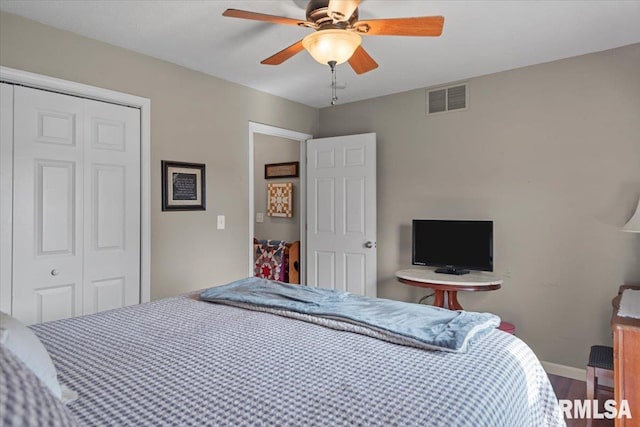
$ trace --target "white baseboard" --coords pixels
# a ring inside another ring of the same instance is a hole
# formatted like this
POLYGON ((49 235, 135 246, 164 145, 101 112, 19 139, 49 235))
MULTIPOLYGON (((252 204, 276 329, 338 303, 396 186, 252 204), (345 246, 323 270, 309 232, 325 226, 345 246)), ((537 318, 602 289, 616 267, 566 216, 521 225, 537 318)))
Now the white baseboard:
POLYGON ((542 366, 548 374, 551 374, 565 377, 581 381, 586 381, 586 369, 582 369, 550 362, 541 361, 542 366))

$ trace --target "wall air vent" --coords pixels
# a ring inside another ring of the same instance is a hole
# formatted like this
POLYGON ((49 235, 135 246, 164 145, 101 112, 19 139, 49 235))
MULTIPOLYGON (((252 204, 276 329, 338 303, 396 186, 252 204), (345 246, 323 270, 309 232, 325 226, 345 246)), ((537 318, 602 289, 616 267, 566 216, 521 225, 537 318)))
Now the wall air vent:
POLYGON ((432 89, 427 89, 427 115, 431 115, 453 111, 457 111, 466 110, 468 107, 468 87, 467 83, 432 89))

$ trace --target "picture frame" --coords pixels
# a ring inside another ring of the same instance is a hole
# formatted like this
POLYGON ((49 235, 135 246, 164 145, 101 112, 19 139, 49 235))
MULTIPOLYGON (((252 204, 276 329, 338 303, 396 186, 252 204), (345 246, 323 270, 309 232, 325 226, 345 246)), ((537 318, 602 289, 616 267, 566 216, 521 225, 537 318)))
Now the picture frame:
POLYGON ((286 178, 299 177, 299 161, 294 162, 277 163, 269 164, 265 164, 265 179, 286 178))
POLYGON ((292 218, 293 216, 293 182, 281 182, 279 183, 267 183, 267 216, 273 217, 292 218))
POLYGON ((162 177, 162 211, 189 211, 206 210, 206 185, 205 164, 170 161, 161 161, 162 177))

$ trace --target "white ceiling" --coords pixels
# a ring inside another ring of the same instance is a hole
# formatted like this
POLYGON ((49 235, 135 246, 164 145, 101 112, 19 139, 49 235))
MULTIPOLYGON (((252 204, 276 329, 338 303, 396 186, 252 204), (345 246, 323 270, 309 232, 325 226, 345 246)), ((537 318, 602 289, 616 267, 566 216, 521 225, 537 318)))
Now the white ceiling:
MULTIPOLYGON (((439 15, 445 16, 443 36, 436 38, 373 36, 364 37, 363 46, 380 65, 378 69, 358 77, 346 63, 337 67, 338 84, 347 87, 338 91, 339 104, 423 87, 427 87, 500 71, 603 50, 640 42, 640 1, 559 1, 441 1, 364 0, 360 6, 360 19, 439 15)), ((210 1, 132 1, 102 0, 84 1, 68 0, 28 1, 0 0, 0 9, 50 25, 171 62, 314 107, 328 107, 331 97, 329 68, 314 61, 305 51, 278 66, 261 65, 260 61, 305 36, 310 29, 223 17, 222 12, 228 7, 304 19, 305 0, 210 1)))

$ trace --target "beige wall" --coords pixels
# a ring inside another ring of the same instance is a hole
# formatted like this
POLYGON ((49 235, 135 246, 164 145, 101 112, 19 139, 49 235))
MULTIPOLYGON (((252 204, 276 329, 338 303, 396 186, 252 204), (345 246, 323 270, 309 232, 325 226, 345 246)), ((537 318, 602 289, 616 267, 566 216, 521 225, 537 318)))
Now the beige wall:
POLYGON ((411 218, 491 219, 495 221, 495 272, 505 280, 502 290, 483 293, 465 293, 459 297, 465 309, 494 312, 515 323, 518 333, 543 360, 584 368, 590 344, 612 344, 609 323, 612 299, 621 283, 640 279, 640 235, 620 232, 620 228, 631 215, 640 194, 640 44, 589 55, 490 75, 469 80, 470 110, 426 118, 424 89, 323 109, 320 113, 320 136, 376 132, 378 139, 378 296, 414 301, 426 292, 400 284, 394 278, 394 271, 411 263, 411 218))
POLYGON ((299 178, 285 178, 264 180, 264 164, 300 161, 300 141, 298 141, 269 135, 254 133, 254 186, 255 210, 256 214, 262 212, 264 217, 264 222, 260 223, 254 220, 254 237, 262 239, 284 240, 291 243, 300 239, 300 197, 299 178), (293 183, 293 201, 294 205, 292 218, 273 217, 267 216, 267 183, 282 183, 289 182, 293 183))
POLYGON ((151 294, 154 299, 227 282, 247 275, 248 267, 248 122, 253 121, 311 134, 317 133, 318 111, 314 109, 156 59, 37 23, 11 14, 0 13, 0 65, 24 70, 150 98, 151 106, 152 233, 151 294), (192 161, 206 164, 207 211, 202 212, 161 212, 160 160, 192 161), (226 230, 216 230, 217 214, 226 215, 226 230))

